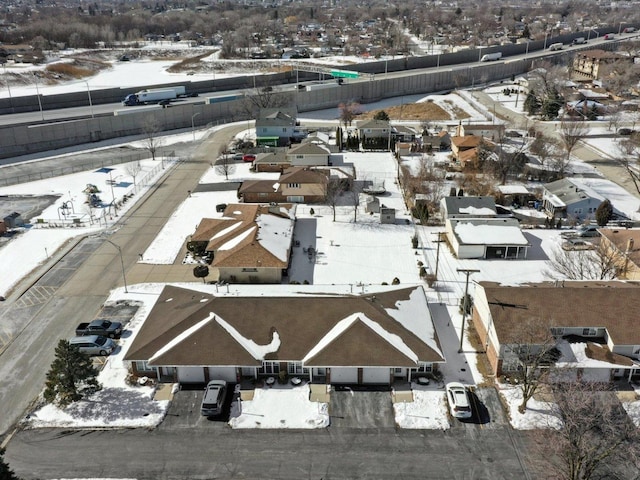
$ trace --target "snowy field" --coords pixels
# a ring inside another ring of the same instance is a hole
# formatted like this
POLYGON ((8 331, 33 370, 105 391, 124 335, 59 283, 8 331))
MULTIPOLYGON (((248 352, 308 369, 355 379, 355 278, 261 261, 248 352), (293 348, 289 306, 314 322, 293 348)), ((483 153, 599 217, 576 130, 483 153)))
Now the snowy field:
MULTIPOLYGON (((347 293, 368 292, 397 277, 403 286, 420 284, 418 259, 433 270, 436 260, 438 228, 412 225, 395 180, 397 166, 389 153, 350 153, 345 154, 344 162, 355 165, 359 178, 384 183, 388 194, 379 198, 382 204, 396 209, 396 225, 383 225, 364 211, 364 196, 357 211, 349 206, 338 206, 334 223, 331 207, 301 204, 297 210, 302 227, 295 234, 304 242, 314 242, 319 254, 313 265, 296 264, 291 277, 301 282, 307 280, 318 286, 333 284, 347 293), (419 249, 411 249, 411 238, 417 231, 420 241, 419 249)), ((457 260, 447 248, 441 248, 438 258, 438 290, 426 289, 443 348, 448 353, 447 362, 441 369, 445 380, 474 384, 484 380, 477 368, 472 347, 465 336, 461 355, 456 352, 463 321, 456 305, 465 289, 465 278, 456 269, 479 269, 472 281, 490 280, 511 284, 545 280, 546 262, 552 249, 560 244, 559 232, 549 230, 523 230, 532 246, 527 260, 457 260)), ((130 325, 133 335, 120 341, 121 347, 109 358, 99 377, 105 388, 90 398, 69 407, 63 411, 46 405, 30 416, 27 423, 32 426, 98 427, 153 426, 163 419, 168 402, 153 400, 153 390, 148 387, 132 386, 125 383, 126 369, 121 358, 151 307, 162 285, 131 285, 129 294, 115 289, 108 302, 124 299, 141 301, 143 305, 130 325)), ((107 204, 112 198, 105 174, 85 172, 40 182, 0 188, 0 195, 55 194, 60 198, 38 217, 56 220, 63 202, 71 201, 77 208, 73 215, 94 215, 95 224, 85 229, 40 229, 30 226, 0 249, 0 264, 10 266, 0 278, 0 295, 4 294, 18 281, 54 253, 60 246, 78 236, 98 232, 112 226, 115 221, 104 207, 90 212, 84 207, 82 190, 90 183, 98 185, 107 204), (21 251, 33 252, 27 257, 16 253, 21 251)), ((326 405, 308 401, 307 386, 259 390, 253 400, 234 407, 231 424, 234 428, 321 428, 326 426, 326 405), (286 416, 279 408, 287 404, 286 416)), ((203 216, 215 216, 215 204, 236 202, 235 191, 192 194, 180 205, 162 231, 144 253, 144 263, 172 263, 185 239, 203 216)), ((414 386, 414 402, 394 405, 396 422, 401 428, 449 428, 450 423, 443 388, 414 386)), ((186 81, 199 78, 166 73, 167 62, 123 62, 89 80, 92 89, 129 79, 131 86, 167 81, 186 81)), ((500 390, 510 406, 511 421, 515 428, 534 428, 549 424, 544 412, 547 406, 532 399, 524 416, 517 413, 518 390, 501 385, 500 390)), ((611 201, 615 208, 635 219, 639 219, 637 199, 608 180, 582 177, 583 182, 611 201)), ((457 95, 426 96, 446 108, 465 106, 476 121, 486 121, 487 114, 457 95)), ((118 197, 131 192, 134 187, 125 165, 113 166, 114 196, 118 197)), ((273 178, 273 174, 255 174, 248 171, 248 164, 239 164, 228 181, 261 178, 273 178)), ((337 108, 319 112, 307 112, 303 120, 336 119, 337 108)), ((42 87, 45 92, 83 90, 87 85, 82 82, 58 87, 42 87)), ((201 178, 201 183, 227 182, 213 167, 201 178)), ((640 424, 640 402, 624 404, 636 424, 640 424)), ((366 107, 373 109, 423 98, 390 99, 366 107)), ((167 144, 192 140, 190 133, 166 136, 167 144)), ((498 101, 515 109, 515 98, 493 92, 498 101)), ((150 159, 140 162, 145 174, 155 170, 150 159)), ((606 152, 612 148, 598 139, 593 141, 594 147, 606 152)), ((195 283, 188 286, 214 292, 213 286, 195 283)), ((143 192, 138 192, 124 207, 130 208, 143 192)), ((15 94, 33 93, 30 87, 20 87, 15 94)), ((591 168, 575 162, 574 172, 591 168)), ((197 138, 201 139, 212 131, 198 131, 197 138)), ((260 286, 262 293, 280 288, 260 286)))

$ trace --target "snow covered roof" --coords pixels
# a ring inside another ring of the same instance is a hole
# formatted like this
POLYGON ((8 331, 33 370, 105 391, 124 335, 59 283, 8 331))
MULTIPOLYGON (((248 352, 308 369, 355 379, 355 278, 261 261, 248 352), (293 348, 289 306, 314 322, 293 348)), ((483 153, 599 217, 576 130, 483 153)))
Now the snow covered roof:
POLYGON ((283 286, 283 296, 254 297, 220 293, 213 296, 174 286, 165 286, 126 354, 125 361, 152 360, 153 365, 178 366, 182 365, 239 366, 261 365, 262 360, 303 361, 310 366, 363 366, 416 367, 419 362, 440 362, 444 360, 422 287, 393 289, 363 296, 331 294, 330 288, 323 294, 307 294, 290 291, 291 287, 283 286))
POLYGON ((468 218, 491 216, 495 216, 497 212, 494 197, 486 196, 449 196, 443 198, 441 202, 444 206, 447 217, 455 217, 461 215, 468 218))
POLYGON ((206 251, 216 252, 212 263, 213 267, 232 267, 241 266, 286 268, 292 239, 295 216, 295 206, 289 204, 278 205, 232 204, 225 209, 222 218, 212 219, 203 219, 190 240, 195 241, 208 241, 206 251))
POLYGON ((502 194, 507 195, 528 194, 530 193, 526 186, 522 185, 498 185, 498 189, 502 194))
POLYGON ((591 198, 602 201, 604 201, 604 197, 591 188, 584 184, 578 180, 565 178, 544 185, 543 197, 556 207, 563 207, 591 198))
POLYGON ((530 244, 521 231, 517 220, 510 218, 500 218, 498 219, 476 219, 462 220, 448 219, 447 222, 450 222, 452 229, 460 244, 467 245, 502 245, 507 246, 512 245, 529 246, 530 244))

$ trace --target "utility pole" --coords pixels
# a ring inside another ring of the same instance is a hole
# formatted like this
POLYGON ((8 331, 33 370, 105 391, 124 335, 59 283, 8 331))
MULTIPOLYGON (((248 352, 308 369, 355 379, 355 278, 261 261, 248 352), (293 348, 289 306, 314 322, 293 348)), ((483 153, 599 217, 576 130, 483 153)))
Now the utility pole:
POLYGON ((441 235, 447 233, 445 232, 432 232, 433 235, 438 235, 437 244, 436 261, 435 270, 435 274, 436 280, 438 277, 439 255, 440 247, 440 243, 443 241, 441 235))
POLYGON ((460 336, 460 344, 459 348, 458 353, 462 353, 463 349, 463 340, 464 336, 465 322, 467 306, 468 290, 469 278, 470 274, 480 272, 480 270, 474 269, 464 269, 458 268, 457 271, 459 273, 465 273, 466 275, 465 293, 463 298, 462 307, 462 326, 460 336))

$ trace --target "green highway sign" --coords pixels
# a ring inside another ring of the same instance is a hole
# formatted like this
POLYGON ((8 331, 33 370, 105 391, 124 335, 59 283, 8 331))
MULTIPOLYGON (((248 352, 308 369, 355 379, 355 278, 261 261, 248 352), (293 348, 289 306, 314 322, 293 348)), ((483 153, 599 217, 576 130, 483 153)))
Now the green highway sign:
POLYGON ((340 70, 331 70, 330 73, 333 77, 352 78, 357 78, 359 77, 359 73, 354 71, 340 70))

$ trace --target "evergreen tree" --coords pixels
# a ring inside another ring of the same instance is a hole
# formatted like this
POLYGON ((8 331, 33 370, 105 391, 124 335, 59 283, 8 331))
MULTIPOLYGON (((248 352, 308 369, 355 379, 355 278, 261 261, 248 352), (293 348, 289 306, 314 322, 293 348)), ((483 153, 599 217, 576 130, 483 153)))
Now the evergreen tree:
POLYGON ((611 203, 608 199, 605 199, 598 207, 595 214, 597 224, 601 227, 605 226, 609 222, 613 216, 613 207, 611 203))
POLYGON ((540 109, 541 105, 540 101, 536 95, 535 90, 530 90, 524 102, 524 109, 527 111, 529 115, 534 115, 538 113, 540 109))
POLYGON ((19 480, 19 477, 16 476, 14 472, 10 469, 8 464, 4 460, 3 456, 4 456, 5 449, 0 449, 0 480, 19 480))
POLYGON ((390 119, 388 114, 383 110, 379 110, 381 111, 376 112, 373 118, 376 120, 389 121, 390 119))
POLYGON ((80 352, 78 348, 65 339, 61 339, 55 350, 55 358, 46 376, 46 387, 44 393, 44 399, 63 407, 101 389, 100 385, 96 378, 98 373, 93 365, 90 357, 80 352))
POLYGON ((545 120, 552 120, 557 118, 563 103, 563 99, 557 90, 558 89, 553 88, 543 102, 542 107, 542 115, 545 120))

